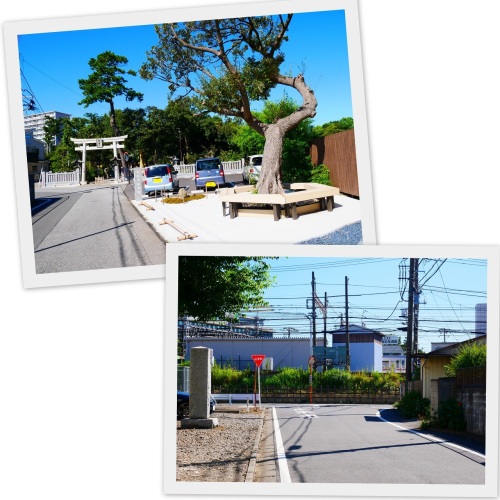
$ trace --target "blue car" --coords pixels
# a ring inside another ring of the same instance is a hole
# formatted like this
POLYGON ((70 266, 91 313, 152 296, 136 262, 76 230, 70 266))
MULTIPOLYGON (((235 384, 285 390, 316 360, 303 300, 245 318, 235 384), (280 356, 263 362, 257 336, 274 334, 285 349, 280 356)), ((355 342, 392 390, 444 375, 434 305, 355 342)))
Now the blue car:
POLYGON ((179 184, 178 173, 171 164, 162 164, 160 165, 155 165, 146 167, 144 173, 144 191, 147 195, 156 191, 172 191, 179 188, 179 184))
POLYGON ((211 187, 215 188, 225 184, 225 178, 223 166, 220 158, 214 157, 209 158, 203 158, 196 160, 195 167, 195 182, 196 188, 207 188, 211 187))
MULTIPOLYGON (((189 418, 189 393, 187 392, 177 391, 177 418, 189 418)), ((215 400, 211 395, 210 400, 210 414, 214 413, 216 404, 215 400)))

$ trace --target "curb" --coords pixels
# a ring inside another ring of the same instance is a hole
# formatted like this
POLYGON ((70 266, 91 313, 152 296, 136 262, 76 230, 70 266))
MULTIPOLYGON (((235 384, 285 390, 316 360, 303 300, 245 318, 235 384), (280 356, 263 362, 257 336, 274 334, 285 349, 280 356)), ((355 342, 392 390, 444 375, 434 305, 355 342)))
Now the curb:
POLYGON ((254 480, 256 466, 257 456, 259 450, 261 437, 264 424, 265 416, 267 409, 265 409, 263 416, 262 414, 260 425, 256 437, 249 462, 249 464, 244 482, 253 482, 254 480))

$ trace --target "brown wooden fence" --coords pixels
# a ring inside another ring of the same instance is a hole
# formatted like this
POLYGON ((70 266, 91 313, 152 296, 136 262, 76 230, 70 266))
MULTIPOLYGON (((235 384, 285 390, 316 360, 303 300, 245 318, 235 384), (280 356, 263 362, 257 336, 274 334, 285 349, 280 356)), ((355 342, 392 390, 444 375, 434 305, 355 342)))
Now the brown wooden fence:
POLYGON ((457 369, 456 372, 456 383, 457 387, 475 387, 486 386, 486 366, 478 366, 476 367, 472 367, 457 369))
POLYGON ((359 192, 354 130, 347 131, 333 134, 315 139, 311 145, 310 153, 312 162, 315 166, 322 164, 326 165, 329 169, 331 183, 343 193, 359 198, 359 192))

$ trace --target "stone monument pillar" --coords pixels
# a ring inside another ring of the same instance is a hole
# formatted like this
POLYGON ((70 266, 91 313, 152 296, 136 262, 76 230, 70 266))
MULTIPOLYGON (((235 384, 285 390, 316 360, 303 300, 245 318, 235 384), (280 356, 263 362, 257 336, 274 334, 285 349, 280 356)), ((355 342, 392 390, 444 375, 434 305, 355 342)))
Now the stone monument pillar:
POLYGON ((181 428, 205 428, 210 429, 218 426, 218 419, 210 417, 211 378, 211 349, 204 347, 193 347, 190 352, 190 387, 189 410, 189 418, 181 420, 181 428))
POLYGON ((141 168, 137 167, 136 167, 132 169, 134 178, 133 180, 134 188, 134 197, 135 201, 142 201, 144 188, 142 175, 141 170, 141 168))

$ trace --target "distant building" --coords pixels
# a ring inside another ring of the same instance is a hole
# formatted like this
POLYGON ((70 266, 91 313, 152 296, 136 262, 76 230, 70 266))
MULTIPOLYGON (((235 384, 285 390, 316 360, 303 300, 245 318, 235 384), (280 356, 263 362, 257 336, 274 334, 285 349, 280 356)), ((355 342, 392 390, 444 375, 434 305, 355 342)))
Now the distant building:
POLYGON ((33 137, 33 131, 25 131, 25 138, 27 162, 29 174, 34 174, 34 182, 38 182, 39 175, 44 167, 48 168, 48 163, 45 159, 45 143, 38 140, 33 137))
MULTIPOLYGON (((46 119, 50 117, 54 119, 65 118, 70 118, 71 115, 64 113, 56 111, 48 111, 50 112, 39 113, 27 115, 24 116, 24 125, 25 131, 33 131, 33 138, 46 144, 45 141, 45 135, 44 128, 46 119)), ((61 142, 61 137, 55 137, 55 140, 53 144, 57 146, 61 142)))
POLYGON ((480 303, 475 305, 475 332, 474 332, 476 336, 480 336, 487 333, 487 303, 480 303))
MULTIPOLYGON (((350 353, 350 367, 351 371, 383 372, 382 358, 383 356, 383 339, 384 335, 380 332, 372 330, 362 326, 351 324, 348 326, 350 353)), ((332 332, 332 347, 341 346, 345 346, 347 341, 346 326, 344 325, 332 332)))
POLYGON ((406 370, 406 356, 400 343, 399 336, 387 334, 383 336, 382 343, 383 343, 382 360, 382 371, 387 372, 404 373, 406 370))

